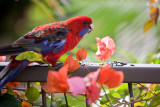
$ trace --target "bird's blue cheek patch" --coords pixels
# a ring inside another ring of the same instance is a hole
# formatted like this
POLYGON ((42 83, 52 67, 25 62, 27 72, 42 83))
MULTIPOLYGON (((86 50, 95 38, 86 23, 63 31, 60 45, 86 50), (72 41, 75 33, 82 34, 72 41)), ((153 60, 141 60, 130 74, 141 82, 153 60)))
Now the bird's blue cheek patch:
POLYGON ((81 37, 87 33, 89 29, 89 27, 85 28, 79 33, 80 37, 81 37))

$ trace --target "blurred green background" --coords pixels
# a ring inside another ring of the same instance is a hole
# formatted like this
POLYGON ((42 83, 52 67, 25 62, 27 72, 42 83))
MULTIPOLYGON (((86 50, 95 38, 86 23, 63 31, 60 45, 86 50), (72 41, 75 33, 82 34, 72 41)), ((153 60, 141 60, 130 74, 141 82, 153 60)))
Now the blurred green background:
POLYGON ((69 54, 75 55, 78 49, 83 48, 87 49, 88 55, 86 62, 100 62, 95 56, 95 52, 97 51, 96 44, 96 37, 102 38, 106 36, 110 36, 115 40, 116 44, 116 50, 115 55, 108 60, 109 62, 114 60, 119 61, 125 61, 133 63, 148 63, 149 58, 153 53, 157 53, 159 49, 159 38, 160 30, 159 32, 160 25, 158 24, 152 28, 145 34, 143 34, 143 29, 144 25, 149 19, 149 11, 150 7, 146 5, 149 0, 0 0, 0 10, 1 14, 0 21, 1 24, 0 29, 0 45, 8 44, 13 42, 21 36, 32 30, 34 27, 52 22, 65 20, 72 17, 81 15, 85 15, 91 17, 94 23, 95 28, 94 31, 89 34, 88 33, 75 49, 69 52, 62 57, 59 61, 64 61, 66 56, 69 54))

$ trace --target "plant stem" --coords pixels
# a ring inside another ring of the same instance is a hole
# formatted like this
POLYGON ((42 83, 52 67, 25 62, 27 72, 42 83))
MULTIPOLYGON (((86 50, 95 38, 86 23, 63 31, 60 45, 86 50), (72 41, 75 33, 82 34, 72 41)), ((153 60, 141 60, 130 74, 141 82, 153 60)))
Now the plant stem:
POLYGON ((75 99, 80 101, 85 102, 85 101, 81 99, 74 96, 75 95, 70 94, 70 96, 71 96, 75 99))
POLYGON ((45 63, 49 65, 48 66, 51 70, 55 71, 55 70, 49 63, 46 59, 44 59, 45 63))
POLYGON ((30 88, 30 82, 27 82, 27 88, 30 88))
POLYGON ((55 107, 52 105, 54 101, 54 95, 55 94, 51 93, 51 107, 55 107))
POLYGON ((103 86, 104 85, 101 86, 105 94, 106 99, 110 102, 110 106, 113 107, 109 98, 103 86))
POLYGON ((42 105, 34 103, 32 103, 32 102, 19 97, 16 98, 22 101, 25 101, 35 106, 40 106, 41 107, 42 105))
POLYGON ((64 95, 66 103, 66 107, 68 107, 68 102, 67 97, 65 92, 64 95))

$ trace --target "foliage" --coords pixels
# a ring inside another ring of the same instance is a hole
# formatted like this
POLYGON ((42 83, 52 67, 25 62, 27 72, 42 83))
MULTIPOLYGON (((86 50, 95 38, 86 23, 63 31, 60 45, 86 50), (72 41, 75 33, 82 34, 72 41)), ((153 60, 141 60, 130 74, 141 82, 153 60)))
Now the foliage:
POLYGON ((25 95, 26 97, 29 101, 34 102, 40 97, 40 94, 38 89, 34 87, 30 87, 26 89, 28 90, 25 91, 25 95))
POLYGON ((12 107, 22 107, 21 104, 20 102, 19 104, 19 102, 13 95, 6 93, 1 96, 0 97, 0 106, 3 107, 5 104, 5 107, 11 107, 12 104, 12 107))
MULTIPOLYGON (((66 1, 66 4, 55 0, 51 1, 47 0, 43 1, 30 0, 30 4, 25 11, 27 18, 23 18, 22 20, 16 20, 17 25, 13 25, 15 32, 11 34, 19 36, 27 32, 33 28, 38 25, 60 20, 79 15, 87 15, 93 18, 96 26, 96 30, 93 34, 89 34, 75 49, 61 57, 60 61, 65 61, 65 65, 68 65, 70 70, 69 71, 73 71, 79 68, 78 61, 84 60, 91 62, 101 62, 95 56, 96 46, 95 44, 96 40, 92 38, 96 36, 103 38, 106 34, 111 36, 115 41, 117 45, 115 56, 110 57, 109 61, 115 60, 124 61, 124 59, 130 62, 134 62, 135 63, 148 61, 147 52, 143 52, 142 48, 151 46, 152 49, 154 47, 150 44, 145 42, 145 38, 154 39, 148 36, 144 38, 138 36, 141 35, 141 30, 146 34, 151 34, 149 31, 153 26, 157 24, 157 29, 159 28, 158 23, 159 12, 159 8, 157 0, 150 0, 148 4, 149 4, 150 12, 149 11, 150 18, 148 22, 146 17, 142 18, 142 16, 146 16, 147 9, 145 5, 146 0, 138 1, 140 0, 130 1, 121 1, 121 3, 115 0, 111 1, 101 0, 82 0, 77 3, 75 0, 66 1), (86 52, 82 52, 76 54, 76 61, 70 54, 74 55, 80 47, 85 47, 87 50, 87 59, 85 59, 86 52), (140 54, 143 59, 142 60, 138 57, 140 54), (144 29, 141 28, 145 21, 144 29), (23 25, 19 23, 24 22, 23 25), (127 42, 127 48, 125 47, 127 42), (142 53, 137 55, 136 53, 142 53), (136 50, 141 50, 139 52, 136 50), (20 29, 19 31, 16 29, 20 29), (84 54, 84 56, 80 55, 84 54)), ((116 85, 114 89, 108 89, 113 87, 111 83, 115 80, 111 80, 116 77, 114 75, 113 78, 108 81, 103 83, 109 87, 103 85, 100 96, 99 100, 94 103, 99 104, 103 107, 104 106, 113 106, 128 105, 133 102, 135 106, 155 107, 159 105, 159 85, 151 84, 140 84, 138 87, 137 84, 133 84, 134 93, 134 98, 130 99, 128 93, 128 89, 126 83, 119 85, 122 81, 122 78, 118 80, 118 85, 116 85)), ((94 83, 93 87, 87 87, 85 83, 85 78, 77 77, 73 78, 69 78, 73 72, 70 72, 68 79, 70 88, 73 92, 72 94, 78 94, 85 93, 83 91, 87 91, 88 95, 87 98, 94 100, 95 100, 91 94, 92 88, 96 90, 96 88, 99 95, 99 90, 100 86, 94 83), (81 86, 75 83, 81 82, 81 86), (82 90, 78 90, 80 86, 82 90), (78 85, 77 88, 73 85, 78 85)), ((24 101, 22 103, 14 98, 18 95, 13 90, 8 88, 8 90, 6 94, 0 96, 3 99, 1 104, 5 104, 6 106, 12 103, 17 106, 17 104, 23 105, 24 101), (4 99, 7 101, 3 101, 4 99)), ((43 60, 40 54, 33 52, 28 52, 20 54, 17 58, 18 60, 22 60, 26 59, 30 61, 41 61, 47 63, 44 58, 43 60)), ((27 92, 25 96, 21 94, 20 96, 25 99, 29 100, 33 102, 37 100, 40 97, 39 90, 34 87, 29 87, 31 88, 27 88, 27 92), (32 97, 33 92, 37 92, 33 94, 36 98, 32 97)), ((69 93, 67 97, 70 106, 74 106, 77 105, 81 106, 85 106, 84 102, 85 98, 84 95, 74 95, 74 96, 69 93)), ((64 97, 53 100, 50 104, 54 106, 58 105, 62 106, 66 106, 65 102, 64 97)), ((159 54, 155 54, 150 58, 149 63, 160 64, 159 54)), ((51 76, 48 81, 54 82, 56 80, 50 78, 56 76, 56 71, 51 68, 51 76)), ((50 94, 47 99, 50 103, 50 94)), ((64 83, 63 78, 60 82, 64 83)), ((160 33, 157 31, 155 35, 160 33)), ((112 71, 109 67, 108 71, 112 71)), ((57 79, 61 79, 58 75, 57 79)), ((45 83, 44 87, 48 86, 45 83)), ((116 74, 113 70, 114 74, 116 74)))
POLYGON ((149 0, 151 1, 147 4, 151 5, 149 14, 150 16, 150 20, 148 21, 147 22, 144 27, 144 33, 146 33, 152 26, 156 25, 158 20, 159 14, 159 10, 158 6, 154 5, 157 4, 158 4, 159 1, 157 0, 149 0))

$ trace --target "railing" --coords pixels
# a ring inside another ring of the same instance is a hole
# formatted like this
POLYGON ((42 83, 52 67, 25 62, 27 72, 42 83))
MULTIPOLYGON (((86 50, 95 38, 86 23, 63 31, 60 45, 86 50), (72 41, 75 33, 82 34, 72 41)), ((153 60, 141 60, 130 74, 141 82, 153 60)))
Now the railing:
MULTIPOLYGON (((130 96, 131 97, 133 97, 132 83, 160 83, 160 64, 129 64, 121 63, 117 63, 112 65, 112 68, 118 70, 123 71, 124 75, 124 83, 128 83, 128 88, 130 96)), ((12 81, 15 82, 46 82, 48 71, 50 70, 48 66, 43 64, 41 65, 36 64, 32 64, 26 68, 15 77, 12 81)), ((83 77, 88 74, 88 70, 91 72, 96 71, 100 66, 99 64, 93 63, 88 63, 86 64, 82 64, 80 68, 73 72, 73 76, 79 76, 83 77)), ((46 107, 46 94, 42 89, 42 99, 43 107, 46 107)), ((5 62, 1 62, 0 65, 0 70, 1 70, 9 63, 5 62)), ((58 66, 54 67, 57 71, 62 65, 62 63, 59 63, 58 66)), ((131 104, 131 107, 134 107, 134 104, 131 104)), ((87 105, 88 107, 90 106, 88 105, 87 105)))

